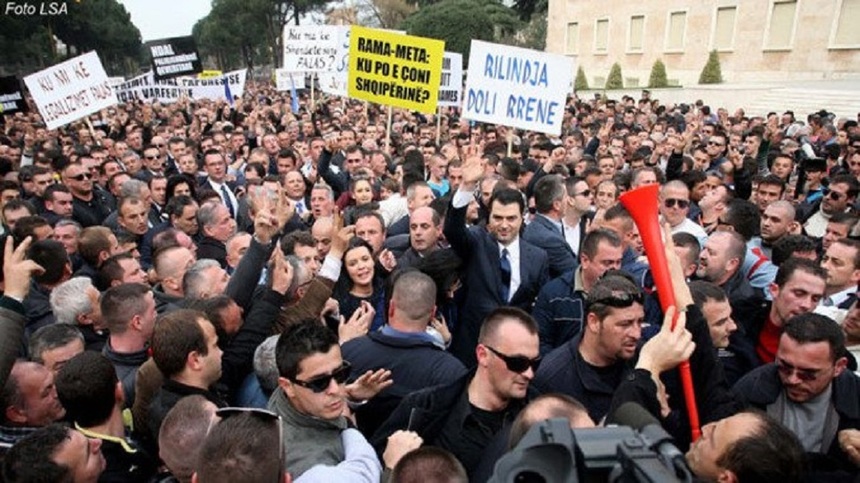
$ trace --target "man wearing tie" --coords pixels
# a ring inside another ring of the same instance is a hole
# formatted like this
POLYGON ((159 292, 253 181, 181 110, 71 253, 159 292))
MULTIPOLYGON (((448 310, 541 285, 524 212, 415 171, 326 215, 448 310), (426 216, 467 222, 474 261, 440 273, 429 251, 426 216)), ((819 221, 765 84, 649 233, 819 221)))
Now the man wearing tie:
POLYGON ((204 153, 204 168, 207 174, 206 180, 201 184, 201 188, 210 189, 218 193, 233 219, 236 219, 236 212, 238 205, 238 201, 231 189, 226 180, 227 166, 225 159, 221 152, 215 149, 210 149, 204 153))
POLYGON ((486 227, 478 226, 466 227, 466 212, 478 182, 484 173, 481 157, 473 157, 463 165, 463 181, 452 199, 452 205, 446 216, 444 233, 451 246, 464 262, 463 286, 466 291, 459 308, 460 318, 455 330, 450 351, 468 366, 474 365, 476 360, 475 351, 479 329, 486 315, 499 306, 513 306, 529 311, 539 290, 549 279, 547 255, 544 251, 520 238, 525 202, 521 193, 514 189, 505 188, 495 192, 489 202, 489 219, 486 227))

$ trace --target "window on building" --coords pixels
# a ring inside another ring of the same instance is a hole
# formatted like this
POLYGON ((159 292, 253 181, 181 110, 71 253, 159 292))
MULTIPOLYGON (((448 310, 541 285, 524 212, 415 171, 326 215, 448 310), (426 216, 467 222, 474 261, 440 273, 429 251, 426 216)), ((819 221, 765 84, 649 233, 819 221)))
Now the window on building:
POLYGON ((577 22, 572 22, 567 24, 566 53, 578 53, 579 37, 579 26, 577 22))
POLYGON ((835 30, 831 44, 834 46, 855 47, 860 46, 860 29, 856 28, 860 20, 860 0, 841 0, 837 14, 838 16, 835 30))
POLYGON ((609 20, 610 19, 597 19, 595 26, 595 38, 594 49, 595 53, 606 53, 608 49, 609 20))
POLYGON ((641 15, 630 17, 628 45, 628 51, 635 52, 641 52, 643 48, 644 25, 645 17, 641 15))
POLYGON ((788 49, 792 47, 793 33, 797 7, 797 0, 775 1, 771 5, 770 19, 765 46, 766 49, 788 49))
POLYGON ((686 24, 686 12, 682 11, 672 12, 669 14, 669 18, 666 45, 666 51, 682 51, 684 47, 684 40, 686 24))
POLYGON ((733 43, 735 24, 736 19, 737 7, 733 6, 729 7, 722 7, 717 9, 714 29, 713 49, 722 50, 731 50, 733 47, 733 43))

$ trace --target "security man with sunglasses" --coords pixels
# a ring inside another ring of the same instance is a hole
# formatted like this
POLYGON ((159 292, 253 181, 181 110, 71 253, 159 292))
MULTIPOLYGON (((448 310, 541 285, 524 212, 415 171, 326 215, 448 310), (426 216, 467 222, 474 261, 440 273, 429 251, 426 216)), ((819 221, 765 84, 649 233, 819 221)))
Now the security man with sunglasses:
POLYGON ((775 362, 758 368, 749 373, 734 386, 733 391, 739 399, 749 406, 765 411, 793 432, 799 439, 805 450, 815 456, 811 459, 813 472, 843 471, 856 476, 860 465, 860 377, 848 370, 843 331, 829 318, 815 313, 805 313, 788 320, 780 337, 775 362))
POLYGON ((531 392, 530 384, 540 363, 537 324, 528 313, 513 307, 500 307, 490 313, 482 324, 476 349, 477 368, 450 384, 420 390, 405 397, 391 416, 371 438, 379 454, 388 437, 398 430, 410 430, 416 432, 427 445, 436 446, 450 451, 463 465, 471 479, 485 454, 494 451, 500 439, 505 440, 509 426, 527 403, 531 392))

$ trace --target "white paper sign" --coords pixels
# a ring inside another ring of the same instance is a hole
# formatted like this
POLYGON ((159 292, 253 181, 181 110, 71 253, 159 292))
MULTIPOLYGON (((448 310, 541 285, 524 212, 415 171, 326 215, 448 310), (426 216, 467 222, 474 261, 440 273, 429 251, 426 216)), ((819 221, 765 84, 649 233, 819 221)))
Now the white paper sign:
POLYGON ((466 87, 463 102, 463 118, 483 122, 504 125, 560 136, 566 99, 573 74, 573 61, 569 57, 526 49, 472 40, 466 87))
POLYGON ((336 26, 337 32, 337 37, 336 60, 332 71, 318 73, 318 79, 320 90, 328 94, 345 97, 347 96, 348 67, 350 30, 350 26, 336 26))
POLYGON ((462 59, 462 54, 445 51, 443 59, 442 75, 438 97, 438 106, 449 106, 460 107, 462 100, 462 80, 463 76, 462 59))
POLYGON ((314 72, 324 72, 334 70, 337 61, 338 43, 338 27, 334 26, 312 25, 314 26, 285 26, 283 35, 284 59, 283 66, 287 71, 314 72))
POLYGON ((198 79, 191 77, 182 77, 162 80, 156 83, 152 71, 129 80, 117 87, 116 95, 120 102, 126 102, 140 100, 167 104, 179 101, 183 95, 190 99, 210 99, 215 100, 226 99, 224 84, 225 76, 230 87, 230 92, 233 97, 242 97, 244 90, 247 69, 227 72, 222 76, 208 79, 198 79))
POLYGON ((48 129, 54 129, 117 104, 117 98, 96 52, 92 51, 43 70, 24 78, 24 82, 29 90, 48 129))
POLYGON ((275 71, 276 77, 276 89, 279 91, 289 91, 293 88, 298 89, 305 89, 305 72, 292 72, 285 69, 278 69, 275 71))

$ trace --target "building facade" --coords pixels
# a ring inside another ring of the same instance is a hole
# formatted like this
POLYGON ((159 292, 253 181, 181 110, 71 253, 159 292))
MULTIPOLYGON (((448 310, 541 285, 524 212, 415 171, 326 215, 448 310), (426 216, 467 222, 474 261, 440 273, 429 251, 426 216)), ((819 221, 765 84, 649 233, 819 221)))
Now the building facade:
POLYGON ((716 50, 719 54, 724 82, 745 83, 843 79, 860 79, 860 0, 649 0, 634 2, 619 0, 549 0, 547 51, 576 57, 575 66, 582 66, 591 88, 602 88, 613 62, 620 63, 626 87, 646 87, 652 65, 658 58, 665 63, 670 84, 690 86, 695 84, 711 50, 716 50))

